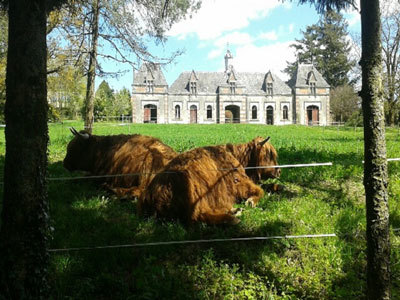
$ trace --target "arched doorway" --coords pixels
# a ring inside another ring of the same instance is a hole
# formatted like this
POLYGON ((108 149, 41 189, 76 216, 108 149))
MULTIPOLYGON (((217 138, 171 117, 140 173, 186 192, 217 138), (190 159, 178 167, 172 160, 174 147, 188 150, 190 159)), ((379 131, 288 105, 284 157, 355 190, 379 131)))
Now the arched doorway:
POLYGON ((318 125, 319 123, 319 110, 318 106, 313 105, 307 106, 306 112, 307 111, 306 115, 307 119, 306 121, 308 125, 312 126, 313 125, 318 125))
POLYGON ((190 123, 197 123, 197 106, 195 105, 191 105, 190 108, 190 123))
POLYGON ((157 106, 153 104, 148 104, 144 106, 144 115, 143 119, 144 123, 157 123, 157 106))
POLYGON ((240 107, 236 105, 227 105, 225 109, 225 123, 240 123, 240 107), (229 118, 227 118, 227 116, 232 116, 229 118))
POLYGON ((271 125, 275 124, 274 123, 274 110, 272 106, 270 104, 268 107, 267 105, 266 112, 266 124, 271 125))

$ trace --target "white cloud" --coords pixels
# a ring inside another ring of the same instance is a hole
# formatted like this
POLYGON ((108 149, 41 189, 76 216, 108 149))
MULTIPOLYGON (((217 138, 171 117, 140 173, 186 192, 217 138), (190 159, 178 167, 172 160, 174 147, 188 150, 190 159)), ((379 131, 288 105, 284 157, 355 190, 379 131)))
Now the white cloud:
MULTIPOLYGON (((182 39, 191 34, 197 35, 200 40, 214 39, 220 36, 225 32, 244 28, 248 26, 250 21, 262 18, 275 8, 284 5, 278 0, 261 1, 257 0, 249 0, 245 1, 241 0, 203 0, 201 9, 190 19, 188 19, 174 25, 168 35, 182 39)), ((286 4, 284 7, 289 8, 286 4)))
POLYGON ((207 56, 210 60, 211 59, 221 56, 223 51, 223 48, 218 48, 220 49, 216 49, 209 52, 207 56))
POLYGON ((292 24, 289 24, 289 33, 292 33, 294 29, 294 23, 290 23, 292 24))
POLYGON ((251 44, 253 41, 252 37, 247 33, 244 33, 236 31, 223 36, 219 38, 214 41, 213 45, 215 48, 211 51, 209 52, 207 57, 210 59, 218 57, 223 55, 223 53, 228 47, 231 48, 231 46, 241 46, 251 44))
POLYGON ((275 30, 271 30, 273 31, 265 32, 261 33, 258 37, 259 39, 273 41, 273 40, 277 40, 278 38, 278 36, 275 30))
POLYGON ((360 0, 356 0, 355 3, 357 10, 353 7, 349 8, 349 10, 344 13, 344 16, 350 27, 356 25, 360 23, 360 0))
POLYGON ((214 45, 218 47, 225 47, 229 42, 229 45, 243 45, 251 43, 253 40, 249 34, 248 33, 236 32, 238 31, 231 33, 223 36, 217 40, 215 41, 214 45))
POLYGON ((288 42, 280 43, 276 43, 272 45, 262 46, 258 47, 254 45, 246 45, 236 48, 236 53, 234 53, 234 58, 232 63, 235 69, 239 72, 266 72, 269 70, 276 74, 283 80, 289 80, 288 76, 281 71, 287 66, 287 61, 292 62, 295 60, 294 49, 289 46, 295 42, 293 41, 288 42))
POLYGON ((350 27, 360 23, 360 13, 358 11, 352 10, 352 11, 346 14, 345 13, 345 17, 350 27))

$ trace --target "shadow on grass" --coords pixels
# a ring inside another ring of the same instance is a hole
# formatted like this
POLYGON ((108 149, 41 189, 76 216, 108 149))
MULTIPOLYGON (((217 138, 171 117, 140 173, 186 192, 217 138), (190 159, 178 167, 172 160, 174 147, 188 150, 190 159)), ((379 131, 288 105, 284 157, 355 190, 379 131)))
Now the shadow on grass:
MULTIPOLYGON (((250 270, 266 277, 269 282, 280 282, 278 275, 259 263, 262 256, 274 256, 283 259, 288 251, 296 248, 296 242, 288 240, 270 240, 264 241, 229 242, 180 245, 163 245, 123 249, 101 249, 76 252, 56 253, 51 254, 52 294, 54 298, 87 298, 186 299, 190 297, 197 299, 199 291, 196 275, 191 271, 202 269, 211 250, 214 261, 225 262, 231 266, 237 264, 243 270, 250 270)), ((167 222, 137 217, 135 202, 116 200, 89 179, 81 181, 53 181, 49 184, 52 224, 55 229, 52 248, 78 247, 206 239, 226 239, 240 237, 283 235, 292 234, 292 221, 265 221, 254 224, 244 222, 234 226, 209 226, 198 224, 186 227, 178 222, 167 222)), ((325 200, 330 203, 332 210, 352 205, 351 201, 343 198, 345 194, 341 188, 328 186, 321 184, 329 179, 337 179, 350 171, 357 175, 359 170, 340 166, 299 169, 284 169, 281 182, 295 182, 301 187, 328 194, 325 200)), ((280 149, 280 163, 335 162, 352 162, 359 159, 355 154, 339 154, 332 158, 325 153, 312 150, 290 149, 280 149)), ((356 271, 349 275, 349 286, 353 285, 362 268, 362 259, 352 260, 353 244, 343 254, 343 268, 356 271)), ((49 166, 50 173, 60 177, 70 176, 59 162, 49 166)), ((297 192, 288 190, 275 197, 273 201, 286 201, 298 196, 297 192)), ((343 220, 338 222, 337 226, 339 231, 354 227, 346 220, 354 216, 343 215, 343 220)), ((337 280, 338 286, 347 286, 346 277, 337 280)), ((353 223, 357 223, 358 214, 353 223)), ((302 190, 298 193, 309 193, 302 190)))
MULTIPOLYGON (((202 260, 212 251, 216 261, 224 261, 230 264, 239 264, 245 268, 252 269, 262 254, 274 253, 282 257, 290 243, 282 241, 228 241, 199 244, 177 245, 165 245, 120 249, 101 249, 51 253, 52 297, 57 298, 124 298, 147 299, 187 299, 187 297, 196 297, 199 291, 187 268, 202 264, 202 260)), ((52 225, 55 229, 51 248, 84 247, 155 242, 209 239, 226 239, 240 237, 282 235, 290 233, 290 222, 265 222, 254 229, 241 224, 234 226, 207 226, 199 223, 186 227, 178 222, 166 222, 138 217, 136 213, 136 206, 134 202, 115 199, 90 181, 52 181, 49 185, 49 197, 51 205, 51 215, 52 225)), ((59 176, 70 176, 55 163, 51 168, 59 171, 59 176)))

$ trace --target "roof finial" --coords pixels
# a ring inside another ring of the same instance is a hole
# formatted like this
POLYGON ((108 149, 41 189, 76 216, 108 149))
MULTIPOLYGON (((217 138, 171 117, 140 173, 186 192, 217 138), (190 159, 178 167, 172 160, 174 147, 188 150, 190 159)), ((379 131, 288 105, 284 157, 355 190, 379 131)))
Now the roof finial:
POLYGON ((227 46, 228 48, 224 58, 225 58, 225 73, 228 73, 229 72, 229 68, 231 64, 230 63, 231 60, 232 62, 233 56, 230 51, 229 48, 229 43, 227 43, 227 46))

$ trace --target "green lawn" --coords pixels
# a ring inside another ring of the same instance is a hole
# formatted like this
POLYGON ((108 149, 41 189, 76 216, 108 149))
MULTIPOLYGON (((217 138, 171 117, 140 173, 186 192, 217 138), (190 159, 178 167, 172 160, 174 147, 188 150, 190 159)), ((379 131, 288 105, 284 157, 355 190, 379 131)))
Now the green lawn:
MULTIPOLYGON (((339 236, 323 238, 213 243, 155 246, 121 249, 105 249, 51 254, 51 268, 52 296, 56 299, 253 299, 363 299, 365 291, 366 244, 365 239, 365 208, 362 183, 363 133, 361 128, 246 125, 242 124, 190 125, 134 124, 120 126, 116 123, 95 123, 94 134, 103 135, 125 133, 139 133, 156 137, 180 152, 199 146, 246 142, 257 136, 271 136, 271 142, 278 151, 280 164, 294 164, 318 162, 332 162, 334 166, 282 169, 281 179, 275 181, 287 187, 283 192, 265 196, 256 208, 246 208, 237 226, 209 226, 202 224, 186 227, 176 222, 164 222, 137 216, 135 202, 119 200, 101 189, 96 183, 88 179, 73 181, 49 181, 49 194, 51 209, 51 221, 55 231, 51 248, 81 247, 183 240, 334 233, 339 236)), ((49 165, 49 177, 62 177, 71 176, 62 166, 67 144, 73 137, 67 127, 83 128, 81 122, 67 122, 50 126, 49 165)), ((389 162, 390 229, 400 228, 400 162, 389 162)), ((400 299, 400 232, 391 232, 393 299, 400 299)), ((400 133, 398 129, 387 129, 387 157, 400 157, 400 133)), ((4 158, 4 133, 1 137, 1 154, 4 158)))

